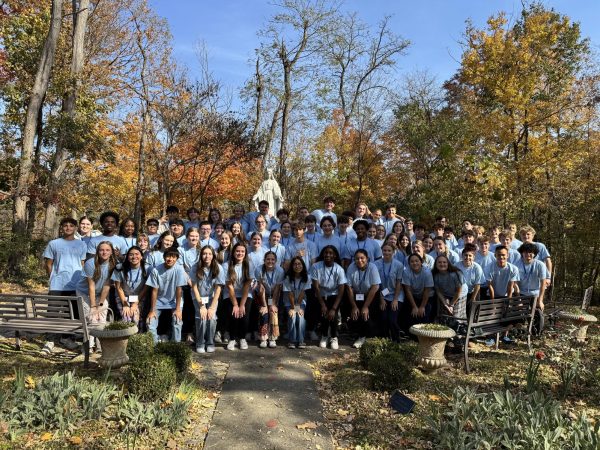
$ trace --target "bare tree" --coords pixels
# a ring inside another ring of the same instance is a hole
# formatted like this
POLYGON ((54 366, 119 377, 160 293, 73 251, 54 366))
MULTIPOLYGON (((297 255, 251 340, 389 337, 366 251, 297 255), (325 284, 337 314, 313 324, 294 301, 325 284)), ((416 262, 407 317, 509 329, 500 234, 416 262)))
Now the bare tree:
POLYGON ((42 50, 27 110, 22 139, 23 144, 21 154, 19 172, 15 194, 13 221, 13 232, 19 234, 25 234, 27 226, 27 203, 29 199, 29 193, 32 181, 32 160, 38 117, 49 82, 62 22, 62 0, 53 0, 52 5, 50 26, 44 46, 42 50))

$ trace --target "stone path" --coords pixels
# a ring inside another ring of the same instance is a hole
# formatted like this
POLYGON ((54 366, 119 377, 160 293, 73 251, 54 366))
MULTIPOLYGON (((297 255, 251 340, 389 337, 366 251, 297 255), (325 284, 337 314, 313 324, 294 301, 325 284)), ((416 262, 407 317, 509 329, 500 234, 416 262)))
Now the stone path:
POLYGON ((311 347, 306 350, 292 350, 281 346, 275 349, 261 349, 251 346, 249 350, 230 352, 220 350, 213 357, 230 363, 205 444, 204 449, 252 450, 257 449, 316 449, 329 450, 334 448, 331 436, 325 427, 321 406, 310 365, 320 355, 330 351, 311 347))

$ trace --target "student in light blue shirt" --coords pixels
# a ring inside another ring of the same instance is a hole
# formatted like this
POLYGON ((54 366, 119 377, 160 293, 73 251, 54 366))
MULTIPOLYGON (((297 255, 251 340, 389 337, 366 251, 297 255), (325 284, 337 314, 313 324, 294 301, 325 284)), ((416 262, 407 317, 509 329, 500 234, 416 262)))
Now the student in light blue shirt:
POLYGON ((291 260, 283 283, 284 303, 288 317, 288 337, 289 341, 288 348, 305 348, 304 338, 306 322, 305 317, 305 313, 307 305, 306 296, 306 292, 311 289, 311 281, 308 275, 307 268, 301 256, 294 256, 291 260))
MULTIPOLYGON (((299 221, 292 224, 292 232, 295 238, 293 242, 288 246, 286 248, 286 261, 283 268, 287 271, 289 269, 291 260, 296 256, 301 257, 310 273, 311 268, 319 255, 316 245, 312 242, 305 239, 305 225, 303 221, 299 221)), ((316 317, 315 321, 311 321, 311 317, 307 317, 307 326, 316 325, 316 317)), ((314 331, 313 327, 308 329, 314 331)), ((309 314, 310 310, 306 313, 309 314)))
POLYGON ((86 258, 87 245, 74 237, 77 229, 77 220, 70 218, 65 218, 61 220, 60 225, 62 236, 49 242, 43 254, 45 261, 46 272, 49 278, 49 295, 70 296, 74 296, 78 280, 81 276, 83 264, 86 258))
POLYGON ((219 249, 220 243, 211 237, 212 230, 210 222, 206 221, 202 221, 200 224, 199 234, 200 232, 200 240, 198 246, 201 248, 209 244, 216 252, 219 249))
POLYGON ((160 315, 166 313, 172 315, 171 324, 171 340, 177 342, 181 342, 181 333, 183 321, 182 314, 182 307, 183 303, 182 294, 182 288, 187 285, 188 278, 182 265, 177 264, 179 254, 177 250, 173 248, 169 248, 164 253, 164 262, 156 267, 151 273, 146 283, 147 286, 151 288, 151 307, 148 316, 148 328, 154 339, 155 343, 159 342, 157 331, 160 315))
POLYGON ((315 218, 315 222, 319 224, 324 217, 331 217, 336 224, 337 222, 337 217, 333 210, 335 206, 335 199, 331 196, 325 196, 323 199, 323 208, 315 210, 311 213, 315 218))
POLYGON ((102 227, 103 234, 102 235, 91 238, 88 244, 87 251, 87 256, 89 260, 96 252, 96 248, 100 242, 107 241, 111 243, 114 249, 117 259, 122 259, 127 251, 128 247, 123 237, 117 235, 120 216, 116 212, 110 211, 105 211, 100 218, 100 223, 102 227))
POLYGON ((518 251, 512 247, 513 238, 512 237, 512 232, 508 229, 501 231, 499 236, 500 244, 505 246, 509 251, 509 255, 508 262, 514 265, 519 261, 521 257, 518 251))
POLYGON ((172 248, 177 250, 178 246, 177 242, 175 239, 175 237, 171 231, 167 230, 168 231, 163 232, 159 238, 154 246, 153 251, 151 251, 148 257, 147 262, 151 267, 152 269, 164 263, 164 254, 167 250, 172 248))
POLYGON ((404 291, 402 285, 402 277, 404 266, 398 260, 394 259, 394 246, 390 243, 384 243, 382 250, 383 258, 375 262, 377 268, 381 279, 380 305, 381 315, 380 326, 383 332, 385 338, 390 334, 393 341, 398 342, 400 329, 398 321, 400 306, 404 301, 404 291))
POLYGON ((487 279, 490 298, 495 299, 495 298, 512 297, 515 291, 516 284, 519 280, 519 273, 518 268, 508 262, 508 257, 509 253, 507 247, 503 245, 499 245, 496 249, 495 254, 496 260, 496 264, 488 275, 487 279))
POLYGON ((463 273, 464 278, 467 288, 467 314, 470 310, 469 307, 473 301, 478 299, 481 287, 486 285, 486 279, 483 270, 480 265, 475 262, 475 256, 478 248, 473 244, 467 243, 462 251, 463 260, 457 264, 457 268, 463 273))
POLYGON ((435 290, 438 302, 438 308, 439 314, 450 315, 459 320, 466 320, 466 309, 467 287, 462 272, 451 263, 446 255, 440 254, 436 259, 433 271, 432 272, 435 290))
POLYGON ((268 250, 262 243, 263 240, 261 234, 258 232, 253 232, 250 238, 248 249, 248 257, 255 268, 262 265, 264 261, 264 257, 268 250))
POLYGON ((416 323, 429 323, 432 319, 432 305, 430 300, 434 294, 434 284, 432 275, 430 270, 424 266, 422 257, 416 253, 412 253, 408 259, 408 265, 404 269, 402 279, 405 295, 405 299, 401 313, 401 325, 404 332, 408 334, 409 327, 416 323))
POLYGON ((381 248, 374 240, 367 237, 367 231, 370 224, 364 220, 358 220, 353 223, 353 228, 357 235, 356 239, 349 240, 345 250, 346 250, 345 254, 342 257, 344 261, 344 266, 348 267, 353 259, 357 250, 361 249, 366 250, 370 261, 374 262, 382 257, 381 248))
MULTIPOLYGON (((258 332, 260 341, 259 348, 267 348, 267 341, 270 348, 276 347, 276 342, 279 335, 279 328, 277 320, 278 314, 278 307, 280 303, 283 281, 285 276, 285 272, 277 262, 277 255, 272 251, 266 251, 264 258, 264 263, 259 266, 255 271, 254 277, 257 282, 257 295, 256 299, 259 316, 259 328, 258 332)), ((279 233, 278 229, 271 232, 279 233)))
POLYGON ((281 242, 281 232, 277 229, 273 229, 270 233, 268 244, 265 250, 273 252, 276 256, 278 266, 283 266, 286 256, 286 248, 281 242))
POLYGON ((159 223, 158 219, 151 218, 146 221, 146 233, 149 240, 149 244, 150 248, 154 247, 160 235, 158 232, 159 227, 159 223))
POLYGON ((320 226, 322 233, 316 240, 317 251, 320 252, 325 246, 330 245, 334 246, 338 251, 341 255, 341 243, 340 238, 336 236, 334 232, 336 225, 332 217, 328 216, 324 216, 320 223, 320 226))
POLYGON ((537 305, 543 312, 544 306, 544 295, 546 287, 547 271, 546 267, 542 261, 535 259, 538 252, 537 246, 532 242, 522 244, 519 248, 521 258, 516 265, 519 271, 519 279, 518 284, 521 295, 532 296, 537 297, 537 305))
POLYGON ((523 243, 532 243, 537 246, 538 252, 535 258, 541 261, 546 265, 547 272, 546 279, 546 287, 550 286, 551 282, 552 270, 552 263, 550 254, 546 247, 543 243, 539 242, 534 242, 536 232, 534 228, 528 225, 521 227, 520 234, 523 243))
POLYGON ((130 218, 125 218, 121 223, 119 229, 119 235, 126 241, 127 250, 132 247, 137 245, 137 238, 138 232, 137 227, 134 221, 130 218))
POLYGON ((215 338, 217 323, 217 314, 220 294, 225 284, 225 273, 222 267, 218 263, 214 249, 209 244, 200 250, 201 259, 193 265, 189 272, 192 285, 195 313, 195 320, 196 324, 195 333, 196 352, 201 353, 213 353, 215 350, 215 338))
POLYGON ((457 253, 447 247, 444 237, 438 236, 434 238, 433 244, 434 246, 430 254, 435 260, 440 255, 446 256, 452 265, 454 265, 460 262, 460 258, 457 253))
POLYGON ((146 282, 150 272, 150 266, 147 266, 143 258, 142 250, 136 246, 132 246, 128 251, 122 264, 117 266, 113 272, 111 279, 114 281, 118 308, 120 305, 120 313, 124 321, 135 322, 140 330, 145 330, 145 325, 139 322, 144 321, 149 311, 150 302, 146 295, 147 289, 146 282), (142 317, 142 310, 145 314, 142 317))
POLYGON ((321 308, 321 328, 322 336, 319 344, 321 348, 325 348, 329 340, 330 347, 335 350, 339 348, 338 339, 338 325, 337 314, 341 304, 346 288, 347 280, 343 269, 340 264, 341 262, 336 248, 332 246, 326 246, 321 252, 317 261, 312 267, 311 272, 311 277, 313 281, 313 287, 315 296, 319 303, 321 308))

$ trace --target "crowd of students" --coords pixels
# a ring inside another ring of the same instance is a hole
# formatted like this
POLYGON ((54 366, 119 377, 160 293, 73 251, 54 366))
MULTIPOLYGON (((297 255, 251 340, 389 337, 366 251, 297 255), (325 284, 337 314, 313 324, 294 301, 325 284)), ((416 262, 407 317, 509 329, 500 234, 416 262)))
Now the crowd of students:
MULTIPOLYGON (((303 349, 308 341, 316 341, 320 347, 338 348, 338 329, 344 323, 355 336, 354 347, 360 348, 368 336, 385 336, 398 341, 412 324, 435 321, 440 315, 450 315, 460 321, 466 320, 469 302, 480 297, 494 299, 518 294, 536 296, 542 310, 545 291, 551 280, 552 264, 547 248, 541 242, 534 242, 535 230, 526 224, 519 229, 513 223, 506 229, 493 225, 486 229, 464 220, 459 234, 440 216, 431 229, 397 213, 395 205, 372 211, 363 203, 336 216, 334 198, 325 197, 322 208, 312 212, 301 206, 292 221, 288 210, 282 209, 272 218, 267 201, 259 202, 259 211, 246 213, 242 207, 235 207, 230 218, 224 218, 218 209, 211 209, 205 221, 196 207, 187 209, 187 220, 181 219, 178 207, 168 206, 165 217, 147 220, 145 230, 138 230, 132 219, 121 220, 116 212, 104 212, 98 221, 102 231, 94 230, 90 217, 62 219, 60 226, 61 237, 50 242, 44 252, 50 295, 77 295, 83 299, 84 314, 91 325, 105 323, 109 306, 117 319, 137 322, 140 330, 151 332, 155 340, 191 341, 199 353, 214 352, 217 344, 226 344, 227 350, 246 349, 252 337, 261 348, 276 347, 281 334, 279 324, 286 323, 288 347, 303 349)), ((91 340, 89 345, 98 349, 98 343, 91 340)))

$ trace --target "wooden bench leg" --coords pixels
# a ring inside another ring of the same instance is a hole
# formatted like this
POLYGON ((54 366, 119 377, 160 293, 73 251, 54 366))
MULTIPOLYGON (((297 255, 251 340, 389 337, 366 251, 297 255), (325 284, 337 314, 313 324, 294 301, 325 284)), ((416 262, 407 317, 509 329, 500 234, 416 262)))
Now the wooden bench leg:
POLYGON ((82 346, 83 344, 84 360, 84 368, 86 368, 86 370, 89 366, 89 358, 90 354, 89 341, 84 340, 82 346))
POLYGON ((499 349, 499 345, 500 333, 497 333, 496 335, 495 350, 498 350, 499 349))
POLYGON ((467 375, 470 371, 468 357, 468 351, 469 337, 467 336, 465 340, 464 351, 465 369, 465 373, 467 373, 467 375))
POLYGON ((19 331, 15 331, 15 346, 16 350, 20 351, 21 350, 21 346, 20 333, 19 331))

